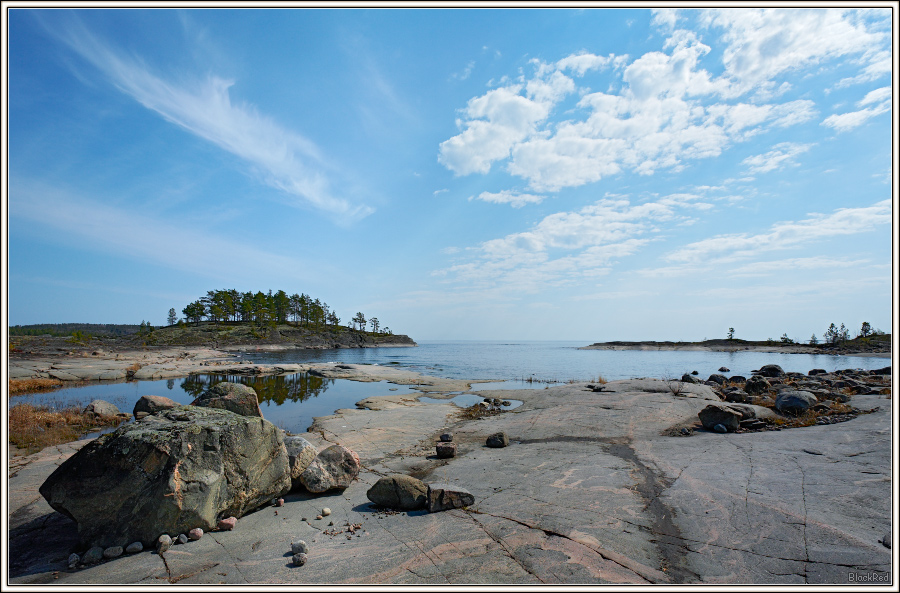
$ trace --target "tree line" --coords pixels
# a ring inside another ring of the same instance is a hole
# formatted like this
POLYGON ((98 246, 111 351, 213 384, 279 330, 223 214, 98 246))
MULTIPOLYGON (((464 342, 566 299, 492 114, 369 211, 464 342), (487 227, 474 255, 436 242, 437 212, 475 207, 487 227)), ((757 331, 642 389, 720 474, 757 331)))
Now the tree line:
MULTIPOLYGON (((835 346, 850 340, 850 332, 842 322, 838 328, 835 323, 831 323, 822 336, 822 343, 825 344, 835 346)), ((857 333, 856 338, 866 338, 870 336, 881 335, 886 334, 879 329, 873 328, 869 322, 863 322, 860 329, 857 333)), ((788 337, 785 332, 780 339, 780 343, 791 344, 800 343, 800 342, 788 337)), ((813 333, 811 337, 807 342, 811 345, 816 345, 821 342, 813 333)), ((728 340, 734 340, 734 328, 729 328, 726 336, 728 340)), ((775 340, 768 338, 767 342, 775 342, 775 340)))
MULTIPOLYGON (((327 303, 304 294, 289 295, 283 290, 263 292, 241 292, 234 289, 209 290, 206 295, 187 305, 181 310, 187 323, 198 323, 204 320, 216 323, 232 321, 253 322, 260 326, 273 325, 292 322, 301 326, 317 330, 340 325, 341 320, 327 303)), ((378 319, 374 317, 367 320, 363 312, 358 312, 346 327, 365 331, 366 325, 370 324, 374 333, 392 334, 390 328, 382 327, 378 319)), ((172 307, 168 314, 168 325, 177 324, 177 313, 172 307)))

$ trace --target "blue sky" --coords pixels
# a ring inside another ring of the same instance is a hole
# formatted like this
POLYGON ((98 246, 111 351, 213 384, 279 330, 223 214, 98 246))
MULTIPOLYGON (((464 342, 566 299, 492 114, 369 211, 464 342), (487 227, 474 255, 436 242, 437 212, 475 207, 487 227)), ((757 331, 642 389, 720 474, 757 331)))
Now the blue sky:
POLYGON ((744 339, 820 336, 832 321, 855 330, 864 322, 892 331, 892 27, 890 10, 501 9, 69 10, 8 10, 8 322, 165 323, 166 314, 215 289, 303 291, 327 302, 346 323, 358 310, 415 339, 694 340, 723 337, 731 326, 744 339))

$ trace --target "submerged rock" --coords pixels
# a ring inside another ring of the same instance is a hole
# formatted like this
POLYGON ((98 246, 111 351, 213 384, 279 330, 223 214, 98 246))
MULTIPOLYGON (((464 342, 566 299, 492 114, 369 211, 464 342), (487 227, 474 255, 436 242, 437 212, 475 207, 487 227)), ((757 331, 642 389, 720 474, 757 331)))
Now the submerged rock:
POLYGON ((148 544, 155 541, 160 532, 180 533, 198 526, 208 530, 215 527, 219 517, 231 515, 241 516, 289 490, 288 455, 279 429, 261 418, 250 418, 219 409, 183 406, 161 412, 153 417, 157 421, 126 424, 86 445, 57 468, 40 487, 40 492, 52 508, 75 520, 82 542, 95 542, 106 546, 123 545, 136 541, 148 544))

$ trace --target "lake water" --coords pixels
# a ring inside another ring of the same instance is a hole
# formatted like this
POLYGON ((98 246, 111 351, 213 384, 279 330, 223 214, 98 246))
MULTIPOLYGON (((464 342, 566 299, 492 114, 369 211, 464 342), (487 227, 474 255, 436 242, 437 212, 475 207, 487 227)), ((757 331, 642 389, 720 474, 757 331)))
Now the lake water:
MULTIPOLYGON (((677 377, 695 370, 704 379, 724 365, 731 370, 726 375, 749 375, 764 364, 778 364, 786 371, 806 372, 816 367, 829 371, 848 368, 877 369, 892 364, 887 358, 741 352, 635 351, 580 350, 583 342, 544 342, 518 341, 498 342, 459 341, 454 342, 422 342, 418 347, 321 350, 296 350, 275 352, 251 351, 237 354, 236 358, 257 363, 333 362, 398 366, 428 375, 461 379, 488 379, 502 382, 473 386, 473 390, 510 389, 543 389, 549 382, 596 381, 599 375, 608 380, 642 377, 677 377)), ((225 380, 250 384, 258 393, 263 416, 289 432, 304 432, 315 416, 331 415, 336 409, 354 407, 356 402, 371 396, 405 394, 416 396, 421 393, 408 387, 382 382, 369 383, 321 378, 302 373, 276 377, 255 377, 212 375, 193 376, 181 379, 104 384, 64 389, 49 393, 10 398, 9 404, 26 403, 56 407, 70 404, 85 405, 95 398, 115 403, 123 411, 131 412, 138 399, 144 395, 160 395, 188 405, 211 384, 225 380)), ((470 405, 479 399, 474 396, 457 397, 457 404, 470 405)))

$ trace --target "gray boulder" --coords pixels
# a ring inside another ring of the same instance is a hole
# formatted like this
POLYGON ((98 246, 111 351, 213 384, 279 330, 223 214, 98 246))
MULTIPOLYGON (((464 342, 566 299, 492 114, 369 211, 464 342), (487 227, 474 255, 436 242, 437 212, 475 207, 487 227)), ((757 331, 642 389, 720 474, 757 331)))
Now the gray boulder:
POLYGON ((781 377, 785 375, 785 371, 778 365, 770 364, 762 366, 755 374, 765 377, 781 377))
POLYGON ((458 508, 462 508, 474 504, 474 496, 467 490, 460 487, 447 484, 429 484, 427 492, 427 508, 429 512, 436 512, 458 508))
POLYGON ((686 373, 681 377, 681 381, 685 383, 695 384, 699 384, 700 380, 696 377, 691 374, 686 373))
POLYGON ((753 375, 745 382, 744 390, 751 395, 758 395, 766 393, 770 389, 771 385, 765 378, 759 375, 753 375))
POLYGON ((230 515, 241 516, 287 492, 291 486, 287 455, 281 431, 264 419, 240 416, 226 410, 181 406, 152 416, 157 421, 126 424, 86 445, 57 468, 40 487, 40 493, 54 509, 76 521, 82 542, 118 547, 139 541, 147 545, 154 544, 160 533, 181 533, 198 526, 207 531, 215 528, 218 518, 230 515))
POLYGON ((134 417, 139 420, 148 415, 152 415, 164 410, 182 405, 169 398, 161 396, 149 395, 144 395, 136 403, 133 410, 134 417))
POLYGON ((262 417, 257 395, 253 388, 239 383, 220 382, 208 390, 199 397, 193 401, 191 405, 196 406, 222 409, 230 411, 243 416, 249 416, 262 417))
POLYGON ((417 510, 425 508, 427 499, 428 488, 422 481, 410 476, 399 474, 392 474, 381 478, 367 491, 367 498, 376 505, 387 508, 399 510, 417 510))
POLYGON ((711 374, 707 380, 708 382, 712 382, 723 386, 727 379, 724 375, 718 374, 711 374))
POLYGON ((309 491, 313 493, 321 493, 333 489, 346 489, 357 476, 360 468, 360 463, 357 454, 349 449, 340 445, 333 445, 320 452, 300 476, 300 483, 309 491))
POLYGON ((797 415, 801 414, 817 404, 819 402, 814 395, 806 391, 787 391, 780 394, 777 398, 775 404, 776 409, 786 414, 797 415))
POLYGON ((716 425, 722 425, 730 432, 736 431, 739 427, 740 422, 742 418, 742 414, 728 406, 712 404, 707 406, 699 412, 698 416, 704 428, 708 430, 714 430, 716 425))
POLYGON ((299 436, 286 436, 284 440, 289 459, 290 474, 292 482, 291 489, 296 490, 301 486, 300 477, 303 473, 316 457, 318 453, 315 447, 305 439, 299 436))
POLYGON ((84 408, 83 413, 95 416, 115 417, 121 414, 120 410, 112 403, 102 400, 97 399, 92 401, 84 408))

